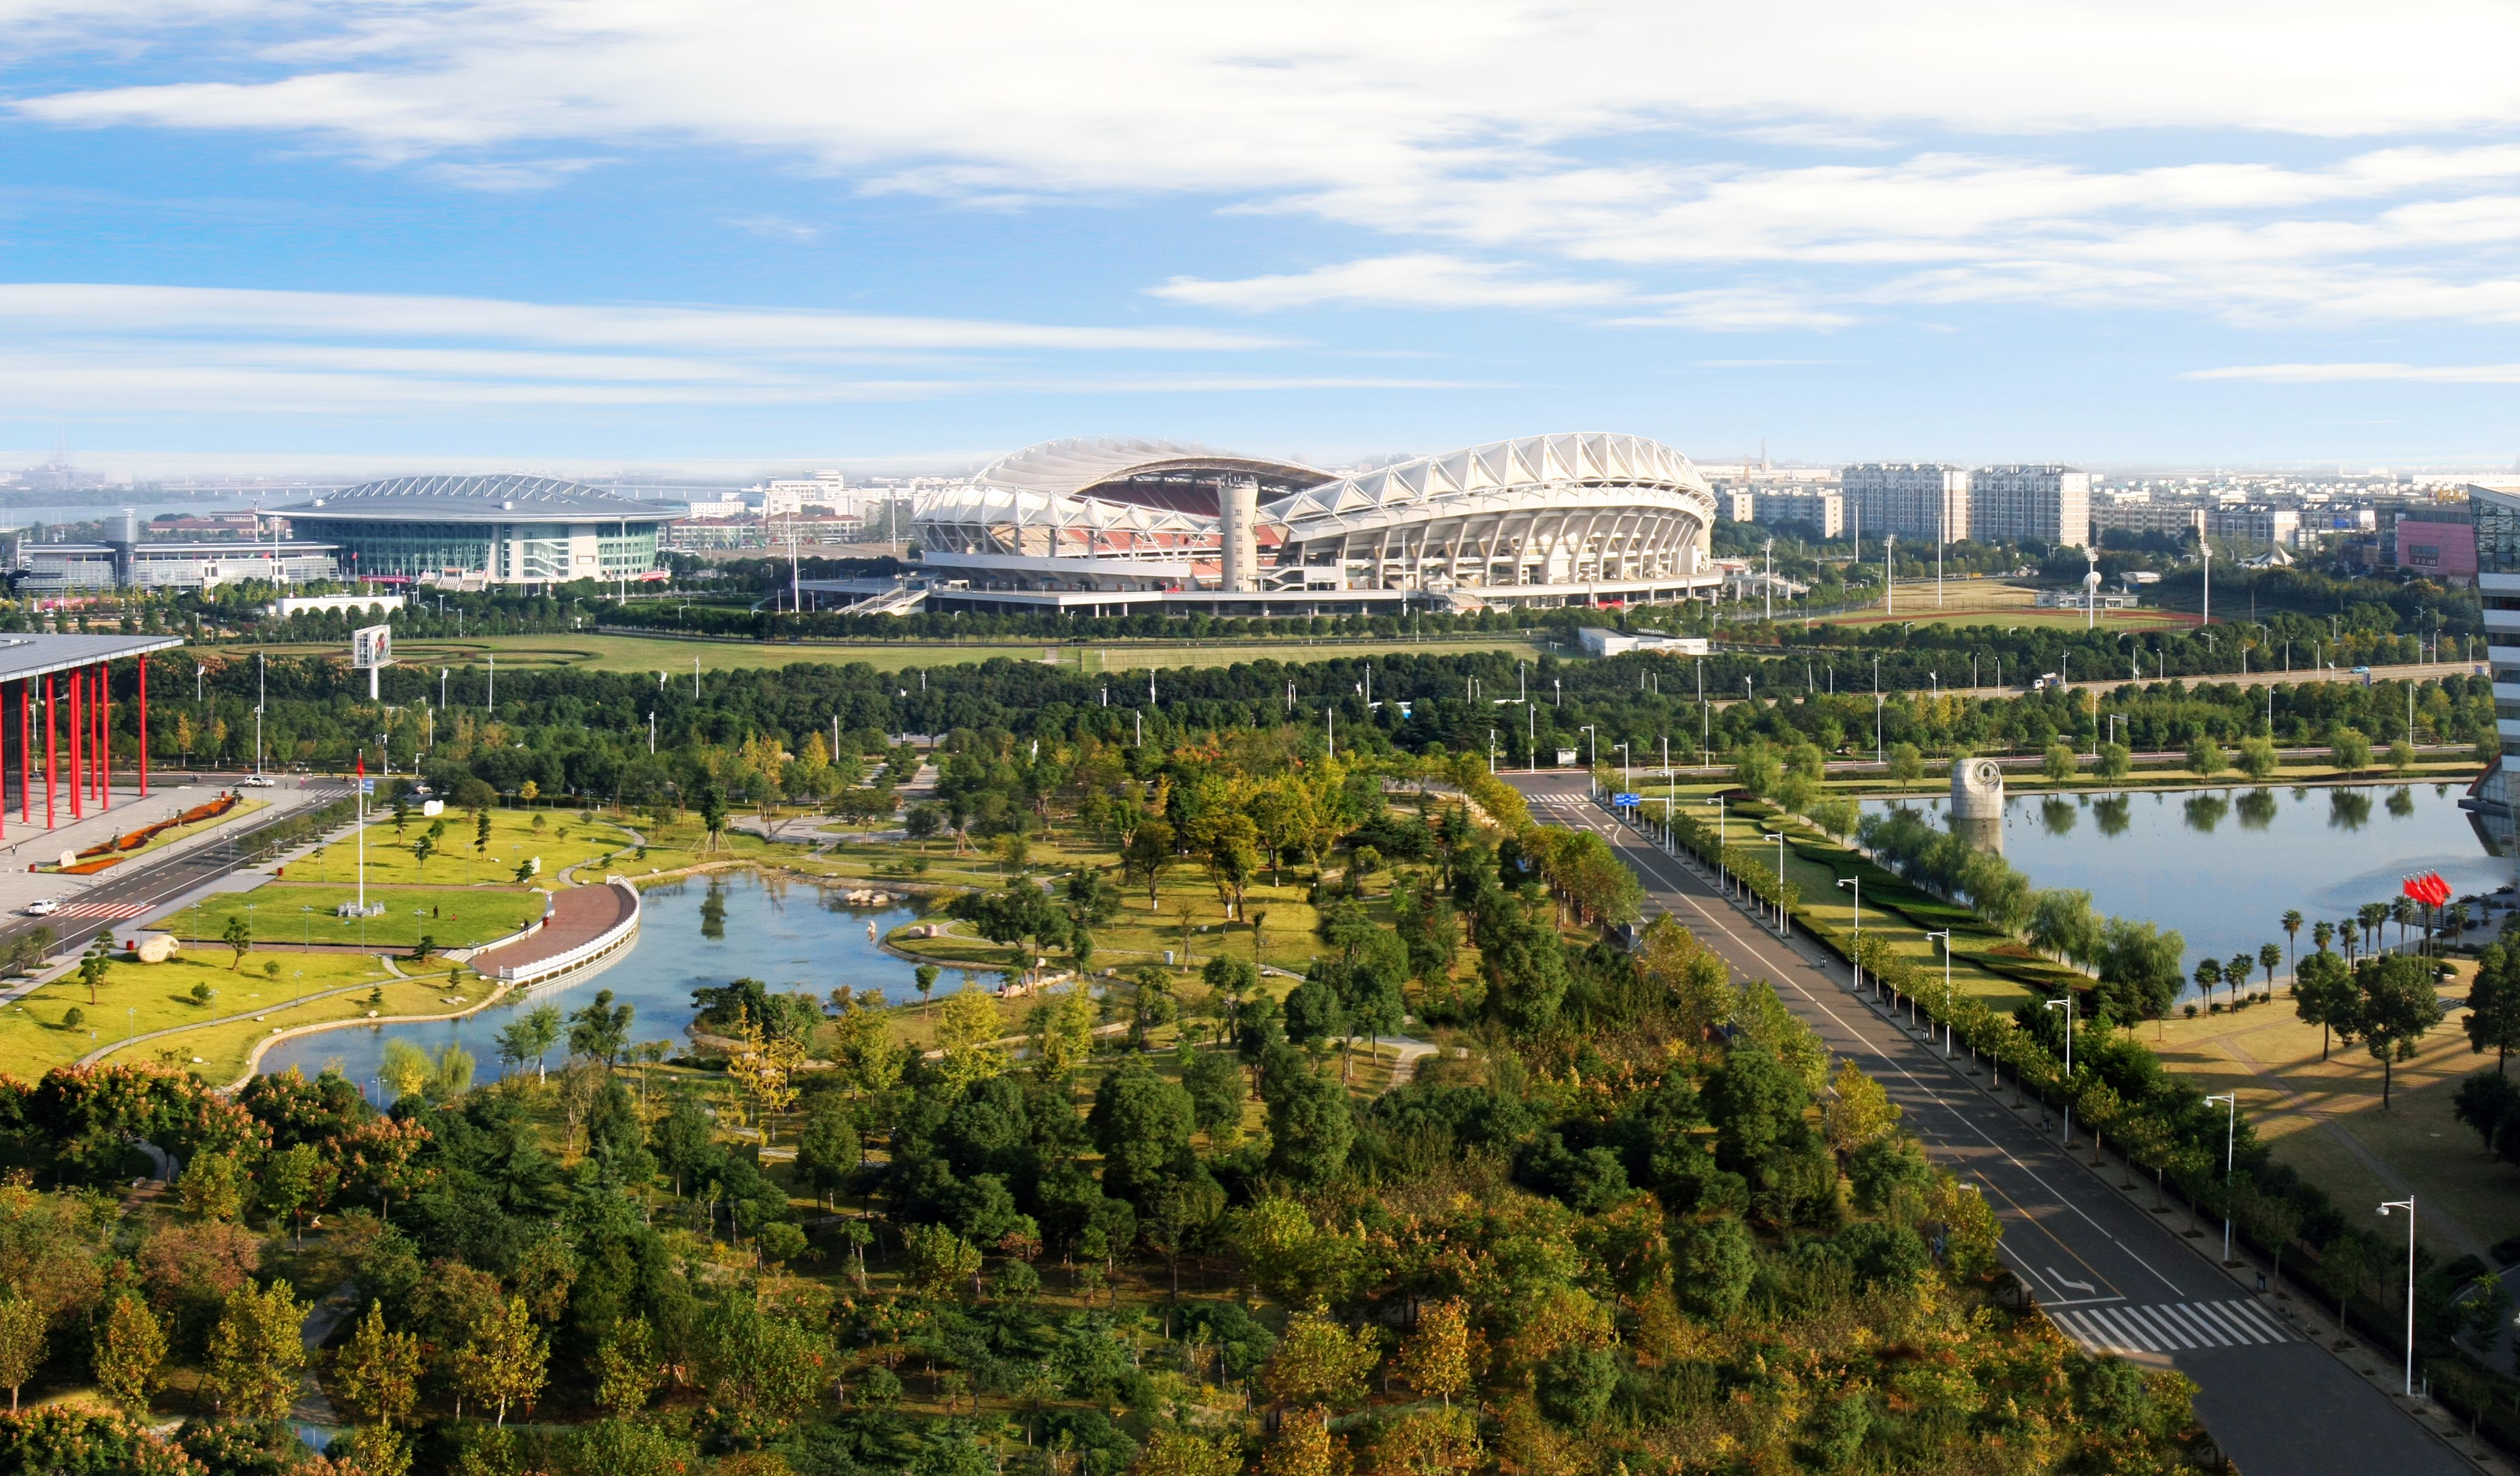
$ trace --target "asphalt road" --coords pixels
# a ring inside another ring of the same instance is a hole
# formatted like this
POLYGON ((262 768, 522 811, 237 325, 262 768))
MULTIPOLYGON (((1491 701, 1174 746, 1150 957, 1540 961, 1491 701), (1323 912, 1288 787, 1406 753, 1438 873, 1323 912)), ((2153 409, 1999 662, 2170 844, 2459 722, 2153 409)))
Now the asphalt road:
MULTIPOLYGON (((78 892, 60 913, 42 918, 12 917, 0 928, 0 947, 40 927, 50 927, 60 941, 62 951, 76 952, 98 931, 114 929, 232 872, 256 854, 256 840, 268 829, 305 814, 304 808, 291 808, 241 826, 209 843, 186 851, 166 861, 113 871, 78 892)), ((349 794, 346 783, 337 793, 321 793, 313 803, 319 805, 349 794)))
POLYGON ((1957 1063, 1851 990, 1845 969, 1804 939, 1785 940, 1726 901, 1706 879, 1623 827, 1586 798, 1582 781, 1553 776, 1505 776, 1530 798, 1536 820, 1600 833, 1641 876, 1651 906, 1685 922, 1741 977, 1766 978, 1831 1050, 1878 1079, 1903 1109, 1904 1122, 1936 1159, 1980 1186, 2004 1223, 2003 1258, 2060 1328, 2089 1348, 2155 1366, 2175 1365, 2201 1386, 2196 1409, 2207 1429, 2244 1473, 2362 1476, 2374 1470, 2432 1476, 2473 1469, 2381 1394, 2293 1328, 2272 1297, 2253 1296, 2217 1266, 2220 1229, 2190 1240, 2183 1210, 2157 1217, 2113 1191, 2055 1142, 2057 1123, 2038 1107, 2016 1108, 2009 1091, 1989 1093, 1983 1076, 1968 1074, 1965 1050, 1957 1063))

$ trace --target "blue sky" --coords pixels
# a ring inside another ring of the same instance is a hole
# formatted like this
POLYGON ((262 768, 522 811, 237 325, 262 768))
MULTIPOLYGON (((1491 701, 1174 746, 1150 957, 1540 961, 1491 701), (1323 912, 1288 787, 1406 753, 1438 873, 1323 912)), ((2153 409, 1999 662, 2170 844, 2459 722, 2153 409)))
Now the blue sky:
POLYGON ((648 467, 718 470, 956 460, 1066 433, 1162 434, 1328 462, 1558 429, 1633 430, 1717 463, 1766 444, 1788 458, 2065 459, 2092 466, 2510 466, 2520 455, 2520 15, 2492 5, 1577 4, 1449 3, 878 7, 801 0, 332 0, 0 1, 0 457, 32 455, 64 428, 84 462, 132 468, 648 467))

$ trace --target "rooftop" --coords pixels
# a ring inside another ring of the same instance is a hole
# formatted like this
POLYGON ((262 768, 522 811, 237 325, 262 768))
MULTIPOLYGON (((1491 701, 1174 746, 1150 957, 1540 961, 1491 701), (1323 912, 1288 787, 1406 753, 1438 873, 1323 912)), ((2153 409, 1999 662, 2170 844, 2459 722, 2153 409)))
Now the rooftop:
POLYGON ((181 636, 131 636, 12 634, 0 636, 0 683, 13 682, 58 672, 177 648, 184 644, 181 636))
POLYGON ((302 504, 271 511, 287 515, 311 519, 476 521, 485 522, 532 518, 598 520, 626 518, 651 522, 682 517, 684 504, 631 499, 579 483, 519 474, 469 476, 435 475, 393 478, 343 489, 302 504))

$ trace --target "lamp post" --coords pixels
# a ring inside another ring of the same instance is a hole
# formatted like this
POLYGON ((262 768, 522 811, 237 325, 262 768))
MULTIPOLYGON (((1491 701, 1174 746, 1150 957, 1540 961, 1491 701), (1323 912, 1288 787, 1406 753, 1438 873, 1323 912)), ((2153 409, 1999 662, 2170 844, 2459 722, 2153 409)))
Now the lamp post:
POLYGON ((1861 926, 1860 902, 1860 877, 1847 877, 1837 879, 1836 886, 1852 888, 1851 917, 1854 942, 1850 946, 1854 985, 1860 990, 1862 983, 1862 966, 1858 955, 1860 948, 1861 926))
POLYGON ((1953 986, 1952 981, 1952 934, 1949 928, 1937 931, 1928 931, 1922 935, 1929 939, 1939 938, 1942 942, 1945 959, 1946 1009, 1945 1013, 1946 1031, 1946 1057, 1950 1056, 1953 1051, 1952 1022, 1953 986))
POLYGON ((1496 762, 1496 747, 1497 730, 1491 728, 1488 732, 1490 742, 1489 762, 1491 775, 1497 773, 1496 762))
POLYGON ((1596 725, 1582 725, 1578 730, 1588 735, 1588 767, 1598 768, 1598 734, 1596 725))
POLYGON ((2230 1249, 2232 1221, 2231 1217, 2230 1194, 2233 1173, 2236 1121, 2236 1091, 2232 1093, 2208 1096, 2203 1099, 2209 1105, 2217 1100, 2227 1104, 2226 1212, 2225 1216, 2224 1260, 2227 1265, 2231 1261, 2230 1249))
POLYGON ((1624 740, 1615 745, 1622 758, 1623 790, 1633 791, 1632 766, 1629 753, 1629 744, 1624 740))
POLYGON ((1784 831, 1780 828, 1770 833, 1778 845, 1778 861, 1777 871, 1779 892, 1778 903, 1778 936, 1782 938, 1788 936, 1789 927, 1781 894, 1785 862, 1784 858, 1786 837, 1784 831))
POLYGON ((2408 1271, 2405 1394, 2408 1397, 2412 1396, 2411 1364, 2413 1341, 2413 1313, 2416 1214, 2414 1194, 2410 1191, 2408 1200, 2385 1202, 2379 1206, 2379 1214, 2385 1217, 2395 1208, 2406 1208, 2409 1219, 2408 1271))
MULTIPOLYGON (((2068 1089, 2072 1072, 2071 1060, 2074 1030, 2074 999, 2070 991, 2064 998, 2046 1002, 2045 1007, 2050 1009, 2061 1007, 2066 1011, 2065 1054, 2065 1071, 2068 1089)), ((2063 1110, 2063 1141, 2070 1146, 2070 1127, 2071 1097, 2069 1093, 2066 1098, 2063 1110)))

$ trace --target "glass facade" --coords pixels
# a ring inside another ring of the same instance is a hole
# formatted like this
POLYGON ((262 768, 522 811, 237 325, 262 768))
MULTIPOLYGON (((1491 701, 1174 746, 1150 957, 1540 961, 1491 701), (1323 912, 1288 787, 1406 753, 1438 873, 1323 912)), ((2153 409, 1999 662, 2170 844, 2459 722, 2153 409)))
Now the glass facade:
POLYGON ((339 561, 344 576, 354 569, 362 575, 414 575, 447 571, 483 572, 489 568, 494 529, 477 524, 414 522, 334 521, 302 517, 292 520, 309 538, 338 545, 341 552, 339 561))

